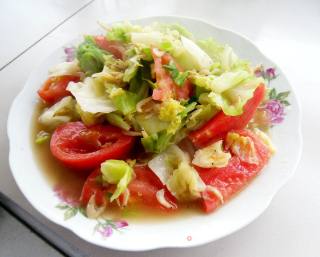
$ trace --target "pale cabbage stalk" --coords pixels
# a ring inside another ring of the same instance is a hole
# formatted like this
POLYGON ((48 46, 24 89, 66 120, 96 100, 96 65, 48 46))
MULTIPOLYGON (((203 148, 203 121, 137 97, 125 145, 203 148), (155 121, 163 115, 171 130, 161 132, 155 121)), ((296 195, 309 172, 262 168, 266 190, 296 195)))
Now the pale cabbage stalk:
POLYGON ((217 188, 210 185, 207 185, 205 190, 202 194, 203 199, 205 200, 209 200, 210 198, 210 196, 208 196, 208 192, 209 192, 213 193, 220 201, 222 205, 224 203, 224 199, 222 194, 217 188))
POLYGON ((247 78, 251 76, 251 74, 246 71, 240 70, 239 71, 235 71, 227 72, 224 73, 219 76, 211 75, 207 76, 201 75, 196 73, 192 78, 192 82, 196 85, 212 92, 219 93, 219 94, 238 85, 241 82, 247 78))
POLYGON ((177 146, 175 145, 170 145, 166 150, 149 161, 148 164, 149 168, 153 171, 164 185, 165 185, 168 180, 172 174, 173 170, 177 168, 178 168, 180 162, 185 162, 189 163, 190 159, 190 157, 185 153, 177 146))
POLYGON ((186 162, 181 162, 178 167, 178 168, 174 170, 172 176, 168 180, 166 185, 168 189, 178 200, 183 202, 192 201, 196 199, 201 197, 201 193, 205 190, 206 186, 195 169, 186 162))
POLYGON ((133 177, 133 172, 134 174, 132 167, 126 162, 122 160, 109 160, 111 159, 104 161, 101 165, 100 169, 102 174, 102 178, 104 182, 105 181, 110 184, 116 184, 116 190, 115 190, 110 198, 110 202, 111 202, 119 198, 120 195, 126 191, 128 184, 129 184, 133 177))
POLYGON ((160 154, 159 154, 148 163, 149 168, 155 173, 163 184, 167 186, 168 190, 180 201, 190 201, 201 197, 201 192, 205 191, 205 185, 197 172, 190 164, 190 157, 185 153, 176 145, 171 145, 167 150, 160 154))
POLYGON ((159 203, 163 206, 169 209, 174 209, 178 207, 174 204, 169 202, 165 197, 164 192, 165 194, 164 189, 160 189, 162 190, 158 190, 156 194, 156 197, 159 203))
POLYGON ((258 128, 254 128, 253 131, 262 141, 268 148, 270 150, 271 154, 274 154, 276 151, 276 149, 273 143, 268 135, 259 129, 258 128))
POLYGON ((97 93, 95 89, 94 88, 94 79, 90 78, 88 78, 83 82, 74 83, 76 82, 70 82, 67 88, 67 90, 71 92, 72 94, 76 99, 81 108, 84 112, 95 113, 109 113, 115 111, 116 109, 109 98, 105 95, 97 95, 97 93))
POLYGON ((154 32, 132 32, 131 35, 131 42, 135 44, 140 44, 148 46, 159 47, 161 43, 163 40, 163 35, 162 33, 157 31, 152 31, 154 32))
POLYGON ((73 60, 75 61, 69 62, 64 62, 60 63, 53 67, 49 69, 49 76, 51 77, 55 76, 72 75, 79 75, 81 71, 79 65, 79 63, 77 59, 73 60))
POLYGON ((96 219, 98 218, 102 215, 106 208, 106 201, 101 205, 103 206, 97 206, 95 202, 95 194, 91 196, 86 207, 86 214, 88 218, 92 219, 96 219))
POLYGON ((252 164, 257 164, 260 162, 259 161, 256 150, 253 140, 249 137, 245 136, 242 136, 237 133, 231 132, 227 133, 226 142, 227 147, 231 152, 237 156, 243 161, 252 164))
POLYGON ((53 127, 58 125, 64 123, 71 121, 72 117, 70 115, 66 115, 66 114, 74 109, 75 103, 74 99, 70 96, 66 96, 56 103, 49 108, 44 110, 44 112, 40 115, 39 120, 40 123, 44 125, 53 127))
POLYGON ((232 69, 233 65, 239 60, 238 56, 236 55, 231 47, 227 45, 226 44, 223 51, 221 54, 221 65, 222 69, 227 71, 232 69))
POLYGON ((181 36, 181 41, 186 54, 189 58, 191 64, 192 63, 193 64, 195 69, 198 70, 205 69, 209 69, 213 62, 209 55, 199 47, 196 43, 189 39, 183 36, 181 36))
POLYGON ((228 152, 224 152, 223 147, 223 142, 224 141, 220 140, 204 148, 197 150, 192 161, 193 164, 199 167, 207 168, 211 168, 215 167, 219 168, 227 166, 229 161, 232 155, 228 152))

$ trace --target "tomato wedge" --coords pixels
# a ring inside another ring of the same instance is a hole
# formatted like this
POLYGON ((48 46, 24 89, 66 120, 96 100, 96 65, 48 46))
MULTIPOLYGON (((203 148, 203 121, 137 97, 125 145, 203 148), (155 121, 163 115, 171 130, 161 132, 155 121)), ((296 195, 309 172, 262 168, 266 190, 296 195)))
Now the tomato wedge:
POLYGON ((164 189, 165 193, 164 195, 166 200, 176 206, 176 200, 165 187, 158 178, 146 164, 142 166, 135 166, 134 171, 136 175, 135 180, 131 181, 128 187, 130 192, 129 204, 140 204, 146 207, 159 209, 168 211, 172 211, 174 209, 168 209, 161 205, 157 199, 156 194, 159 190, 164 189))
POLYGON ((228 131, 232 130, 241 129, 245 128, 254 115, 257 108, 264 98, 266 90, 264 84, 260 84, 256 89, 252 98, 245 104, 243 108, 244 110, 242 114, 238 116, 231 116, 225 115, 222 111, 215 116, 205 124, 205 125, 189 134, 189 137, 195 146, 199 147, 203 147, 220 138, 223 138, 228 131))
POLYGON ((49 104, 53 104, 58 101, 62 98, 71 94, 70 92, 66 90, 66 88, 71 81, 75 82, 79 82, 80 81, 80 77, 79 76, 69 75, 62 75, 64 76, 49 77, 38 91, 38 95, 40 96, 42 100, 49 104))
POLYGON ((80 201, 83 206, 87 205, 91 197, 91 196, 95 195, 95 201, 97 206, 100 206, 104 204, 106 200, 106 196, 109 191, 108 187, 107 187, 102 184, 101 173, 99 168, 97 168, 89 175, 84 184, 82 190, 80 198, 80 201))
MULTIPOLYGON (((162 206, 158 201, 156 197, 158 190, 165 189, 165 198, 170 202, 176 206, 176 200, 162 184, 156 175, 145 165, 143 166, 135 166, 134 169, 135 173, 135 177, 130 183, 128 187, 130 194, 128 205, 138 205, 143 206, 148 208, 165 210, 170 211, 173 209, 168 209, 162 206)), ((95 201, 98 207, 105 203, 107 194, 112 192, 116 189, 111 185, 106 186, 102 183, 101 176, 101 172, 99 168, 97 168, 91 173, 85 182, 82 191, 80 199, 82 205, 86 206, 90 199, 92 195, 95 195, 95 201)))
POLYGON ((104 36, 94 36, 95 42, 98 46, 100 48, 114 55, 116 58, 124 60, 124 55, 125 49, 121 43, 115 41, 111 41, 107 40, 104 36))
MULTIPOLYGON (((206 185, 210 185, 221 193, 224 202, 228 200, 243 189, 262 169, 266 164, 270 157, 270 152, 266 145, 265 146, 256 135, 247 130, 241 130, 239 131, 233 131, 243 136, 250 137, 253 141, 257 154, 258 160, 258 164, 252 164, 241 161, 238 156, 232 156, 227 166, 222 168, 202 168, 195 166, 200 176, 206 185)), ((204 212, 211 212, 223 204, 218 195, 211 191, 207 190, 203 193, 203 197, 201 201, 204 212)))
MULTIPOLYGON (((190 81, 186 79, 183 85, 181 86, 176 85, 169 73, 163 66, 169 64, 170 61, 174 61, 172 57, 167 53, 166 53, 159 57, 159 51, 153 47, 152 51, 152 55, 154 60, 154 68, 156 76, 156 80, 159 87, 153 90, 152 98, 155 100, 163 101, 167 99, 172 97, 179 100, 184 99, 189 99, 192 89, 192 85, 190 81)), ((175 64, 180 72, 182 70, 181 66, 180 68, 176 62, 175 64)))
POLYGON ((134 137, 123 134, 119 128, 108 125, 95 125, 87 128, 82 122, 69 122, 58 127, 53 134, 50 143, 50 148, 53 156, 63 163, 66 166, 78 170, 84 170, 93 169, 99 166, 104 161, 108 159, 124 159, 132 147, 134 142, 134 137))

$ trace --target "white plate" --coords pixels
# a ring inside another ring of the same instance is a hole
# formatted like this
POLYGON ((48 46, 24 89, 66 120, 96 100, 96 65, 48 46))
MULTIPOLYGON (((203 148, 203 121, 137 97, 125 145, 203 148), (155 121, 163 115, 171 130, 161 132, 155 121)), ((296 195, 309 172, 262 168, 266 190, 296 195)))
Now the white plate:
POLYGON ((131 223, 119 232, 115 231, 112 236, 105 238, 98 233, 93 233, 93 228, 98 222, 84 218, 80 213, 65 222, 62 212, 55 207, 59 201, 38 166, 33 155, 30 138, 31 128, 31 120, 37 99, 36 91, 47 76, 48 68, 62 61, 64 55, 62 47, 53 52, 30 76, 23 89, 12 104, 8 122, 8 133, 10 141, 10 153, 9 157, 12 173, 21 191, 33 206, 48 219, 70 230, 83 239, 94 244, 111 249, 138 251, 169 247, 185 247, 196 246, 216 240, 230 234, 247 225, 260 215, 267 207, 274 196, 293 174, 299 160, 302 148, 302 142, 300 130, 300 108, 292 88, 282 71, 257 48, 252 42, 240 35, 225 29, 218 28, 205 22, 189 18, 165 16, 160 16, 134 20, 131 22, 142 25, 147 25, 155 21, 170 23, 174 22, 179 23, 187 28, 198 38, 205 38, 212 37, 221 42, 230 44, 239 56, 249 60, 254 64, 262 64, 266 67, 276 67, 279 74, 278 78, 272 81, 272 87, 276 87, 280 91, 291 90, 289 100, 291 105, 287 112, 284 122, 272 129, 273 140, 278 149, 276 154, 260 175, 240 194, 217 211, 211 214, 182 217, 152 224, 131 223))

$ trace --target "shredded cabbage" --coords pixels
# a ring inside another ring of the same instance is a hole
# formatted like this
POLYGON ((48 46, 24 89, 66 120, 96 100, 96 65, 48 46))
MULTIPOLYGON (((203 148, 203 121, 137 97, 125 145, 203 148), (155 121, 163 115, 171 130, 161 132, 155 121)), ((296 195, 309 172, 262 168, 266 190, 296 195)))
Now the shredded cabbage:
POLYGON ((146 152, 156 153, 160 153, 166 149, 172 142, 173 136, 173 134, 170 134, 165 131, 159 131, 161 132, 150 134, 149 136, 147 133, 143 133, 143 137, 141 138, 141 142, 146 152))
POLYGON ((180 64, 182 58, 187 61, 183 61, 182 64, 184 68, 200 70, 203 69, 209 69, 213 62, 209 55, 200 48, 196 43, 189 39, 185 37, 181 36, 181 40, 182 44, 184 50, 180 57, 179 56, 177 60, 180 64))
POLYGON ((174 204, 168 201, 165 197, 165 193, 164 189, 160 189, 162 190, 158 190, 156 194, 156 197, 159 203, 163 206, 169 209, 174 209, 178 207, 174 204))
POLYGON ((92 78, 86 78, 84 82, 77 82, 79 83, 70 82, 67 88, 67 90, 71 92, 74 97, 76 98, 77 102, 81 108, 82 111, 92 113, 109 113, 115 111, 116 109, 112 101, 108 98, 106 94, 102 95, 97 94, 97 90, 95 90, 95 83, 98 83, 92 78))
POLYGON ((162 41, 163 41, 163 34, 157 31, 153 31, 155 32, 132 32, 131 35, 131 42, 135 44, 141 44, 141 45, 158 47, 160 46, 162 41))
POLYGON ((198 74, 197 73, 192 76, 192 82, 199 87, 201 87, 212 92, 219 93, 219 94, 238 85, 239 83, 248 78, 251 76, 248 72, 240 70, 239 71, 231 72, 226 72, 219 76, 212 75, 206 76, 198 74))
POLYGON ((229 132, 226 137, 226 141, 225 141, 227 146, 233 154, 239 157, 242 161, 253 164, 258 164, 259 162, 258 156, 256 150, 253 140, 249 137, 245 136, 242 136, 237 133, 233 132, 229 132))
POLYGON ((183 162, 187 162, 187 164, 190 160, 189 156, 181 150, 178 146, 174 145, 170 145, 165 151, 158 155, 148 162, 148 165, 151 170, 155 173, 163 184, 166 184, 169 178, 172 174, 174 169, 177 169, 180 163, 183 162))
POLYGON ((125 82, 130 82, 130 81, 136 74, 138 70, 138 68, 142 66, 140 63, 140 57, 136 55, 132 57, 128 60, 128 67, 125 71, 124 73, 123 80, 125 82))
POLYGON ((179 103, 179 101, 172 99, 167 99, 169 100, 165 101, 161 104, 159 115, 159 119, 166 122, 169 122, 169 125, 167 129, 167 132, 173 134, 180 128, 182 120, 182 116, 180 114, 184 111, 186 107, 185 107, 179 103))
POLYGON ((133 170, 131 166, 129 164, 122 160, 107 160, 101 164, 101 167, 102 179, 108 183, 117 185, 117 187, 115 191, 112 195, 110 199, 111 202, 119 197, 126 189, 132 178, 133 170))
POLYGON ((94 39, 90 36, 86 36, 85 41, 78 46, 77 51, 77 58, 79 61, 79 65, 82 71, 84 71, 87 75, 91 75, 98 72, 102 71, 104 64, 104 55, 108 53, 100 49, 95 43, 94 39))
POLYGON ((262 141, 268 148, 270 150, 271 154, 274 154, 276 151, 276 149, 272 141, 268 135, 264 132, 261 130, 257 128, 254 128, 253 131, 262 141))
POLYGON ((201 179, 197 171, 191 166, 185 162, 181 162, 178 167, 178 168, 174 170, 172 176, 168 179, 167 183, 167 187, 170 192, 180 201, 191 201, 201 197, 201 192, 205 191, 206 185, 201 179))
POLYGON ((46 142, 50 139, 50 133, 49 133, 45 131, 42 130, 38 132, 36 136, 35 143, 38 144, 42 144, 46 142))
POLYGON ((68 122, 72 120, 75 114, 75 100, 70 96, 68 96, 63 98, 59 101, 50 107, 44 110, 42 114, 40 115, 39 120, 40 123, 49 127, 53 128, 63 123, 64 123, 68 122))
POLYGON ((112 27, 103 26, 107 31, 107 32, 106 36, 108 40, 115 41, 120 41, 125 43, 129 43, 131 40, 131 33, 140 31, 143 29, 139 26, 133 25, 130 23, 127 22, 123 23, 119 23, 112 25, 112 27))
POLYGON ((210 168, 217 167, 219 168, 227 166, 229 161, 231 157, 231 153, 223 151, 223 142, 224 141, 220 140, 204 148, 202 148, 196 151, 194 157, 192 161, 193 164, 199 167, 206 168, 210 168))
POLYGON ((210 104, 205 104, 207 105, 198 105, 196 106, 196 110, 191 113, 188 117, 186 123, 186 127, 190 130, 194 130, 199 128, 214 116, 218 111, 218 109, 214 107, 214 106, 210 104))
POLYGON ((79 74, 81 71, 79 65, 79 63, 77 59, 73 60, 75 61, 69 62, 63 62, 49 69, 49 76, 51 77, 55 76, 72 75, 79 75, 79 74))
POLYGON ((241 115, 243 112, 243 107, 246 103, 253 95, 255 90, 260 84, 265 81, 261 78, 256 78, 251 76, 232 88, 227 90, 220 94, 212 91, 208 94, 202 94, 199 99, 200 103, 211 104, 216 107, 220 109, 227 115, 234 116, 241 115))
POLYGON ((156 114, 151 114, 147 116, 144 114, 136 114, 135 117, 136 120, 139 125, 142 129, 144 131, 149 135, 151 135, 157 133, 161 131, 165 131, 167 128, 169 124, 169 122, 164 121, 160 120, 156 114))
POLYGON ((136 112, 136 106, 140 99, 138 95, 129 91, 125 90, 121 88, 115 88, 110 94, 110 98, 113 104, 116 108, 118 110, 123 114, 126 115, 131 113, 136 112))
POLYGON ((75 108, 80 117, 82 121, 85 125, 90 126, 95 124, 100 123, 101 119, 101 113, 95 113, 86 112, 82 110, 79 104, 76 104, 75 108))
POLYGON ((112 125, 116 126, 124 130, 129 131, 131 127, 128 123, 129 122, 126 122, 122 116, 116 113, 113 112, 111 113, 106 114, 106 118, 108 122, 112 125))

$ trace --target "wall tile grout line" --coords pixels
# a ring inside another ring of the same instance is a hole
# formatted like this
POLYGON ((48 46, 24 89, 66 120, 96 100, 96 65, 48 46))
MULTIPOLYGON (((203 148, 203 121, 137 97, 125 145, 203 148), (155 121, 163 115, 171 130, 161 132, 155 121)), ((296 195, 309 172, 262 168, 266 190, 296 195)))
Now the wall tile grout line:
POLYGON ((96 0, 92 0, 90 1, 81 7, 76 11, 72 14, 63 20, 46 33, 41 37, 33 43, 11 60, 0 68, 0 72, 20 57, 33 47, 38 44, 38 43, 49 35, 62 25, 67 21, 73 17, 84 9, 96 0))

